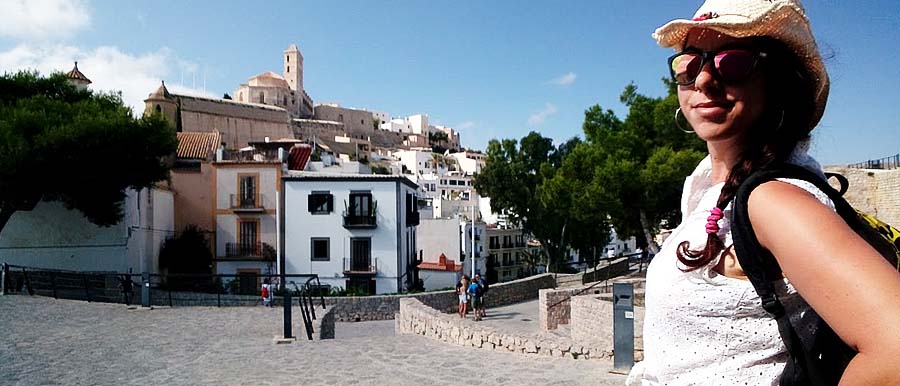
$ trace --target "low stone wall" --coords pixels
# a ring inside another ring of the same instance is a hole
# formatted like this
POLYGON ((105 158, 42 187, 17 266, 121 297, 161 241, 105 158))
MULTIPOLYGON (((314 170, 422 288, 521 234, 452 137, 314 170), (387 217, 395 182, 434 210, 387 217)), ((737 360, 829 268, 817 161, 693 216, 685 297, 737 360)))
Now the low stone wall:
POLYGON ((626 274, 629 270, 629 258, 623 257, 612 261, 607 265, 598 268, 592 271, 586 272, 583 276, 583 283, 590 283, 613 278, 626 274))
POLYGON ((539 291, 539 324, 541 329, 545 331, 557 329, 560 324, 568 324, 570 319, 570 298, 582 289, 579 288, 566 288, 564 289, 543 289, 539 291))
MULTIPOLYGON (((336 321, 343 322, 382 320, 392 320, 400 309, 400 300, 408 298, 416 299, 431 308, 445 312, 455 312, 458 305, 458 298, 453 290, 441 291, 416 294, 368 296, 364 297, 335 297, 325 298, 326 305, 334 309, 336 321)), ((491 285, 489 290, 484 299, 487 308, 503 306, 537 298, 539 290, 554 287, 556 283, 553 274, 548 273, 508 282, 491 285)))
POLYGON ((413 298, 404 298, 399 301, 400 309, 395 318, 395 329, 398 334, 416 334, 440 341, 461 346, 499 351, 579 359, 596 359, 609 358, 612 354, 611 350, 586 346, 580 343, 574 344, 572 340, 551 336, 519 336, 507 334, 492 328, 486 327, 468 319, 462 319, 454 314, 447 314, 434 309, 413 298))
MULTIPOLYGON (((570 331, 572 340, 581 344, 612 352, 613 348, 613 313, 612 294, 607 293, 571 297, 570 301, 571 307, 570 331)), ((639 291, 635 291, 636 305, 634 309, 635 355, 637 360, 642 360, 643 336, 642 338, 644 316, 643 297, 639 291)))

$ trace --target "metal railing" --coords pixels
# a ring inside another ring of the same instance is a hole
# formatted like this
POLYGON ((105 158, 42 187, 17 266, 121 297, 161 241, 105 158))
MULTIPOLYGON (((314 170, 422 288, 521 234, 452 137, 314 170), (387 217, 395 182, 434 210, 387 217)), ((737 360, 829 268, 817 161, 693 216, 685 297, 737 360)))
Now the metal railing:
POLYGON ((364 214, 350 213, 345 211, 343 214, 343 226, 346 228, 377 228, 377 218, 374 212, 369 214, 364 214))
POLYGON ((249 197, 242 194, 230 194, 229 208, 233 210, 245 210, 262 211, 266 208, 268 203, 265 195, 261 194, 258 195, 258 202, 257 200, 257 196, 249 197))
POLYGON ((226 258, 250 258, 268 261, 275 261, 275 252, 274 247, 267 243, 258 242, 256 243, 238 243, 230 242, 226 244, 226 258))
POLYGON ((253 150, 248 150, 244 151, 238 150, 223 150, 221 161, 253 162, 267 162, 282 161, 279 157, 279 149, 255 149, 253 150))
POLYGON ((378 261, 378 258, 363 259, 343 258, 343 271, 345 275, 360 274, 376 274, 378 269, 377 265, 378 261))
POLYGON ((848 165, 849 168, 872 169, 895 169, 900 168, 900 153, 895 155, 878 159, 869 160, 862 162, 852 164, 848 165))
POLYGON ((273 284, 275 289, 271 297, 274 302, 285 306, 285 337, 291 337, 290 310, 294 303, 291 297, 295 296, 300 307, 308 339, 312 340, 313 328, 312 321, 316 320, 315 303, 317 299, 325 310, 324 291, 317 274, 169 274, 97 272, 49 269, 2 264, 0 294, 25 294, 91 302, 118 303, 148 306, 242 306, 263 304, 260 285, 267 280, 273 284), (288 288, 288 284, 294 285, 293 292, 288 288), (296 280, 302 281, 302 286, 297 286, 296 280))

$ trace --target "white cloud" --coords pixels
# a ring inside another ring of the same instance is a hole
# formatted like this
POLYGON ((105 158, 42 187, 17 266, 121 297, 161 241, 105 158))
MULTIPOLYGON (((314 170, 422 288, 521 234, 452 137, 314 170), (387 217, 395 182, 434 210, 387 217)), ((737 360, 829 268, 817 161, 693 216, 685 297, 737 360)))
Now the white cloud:
POLYGON ((568 73, 552 79, 546 83, 558 86, 565 87, 569 86, 575 82, 577 75, 573 72, 568 72, 568 73))
MULTIPOLYGON (((78 61, 80 70, 93 82, 89 87, 96 91, 121 91, 123 100, 138 115, 143 113, 144 99, 159 86, 161 79, 174 79, 174 69, 195 66, 178 58, 168 48, 162 48, 154 52, 135 54, 126 53, 115 47, 105 46, 87 50, 78 47, 61 45, 49 46, 39 46, 22 44, 4 52, 0 52, 0 69, 9 72, 27 69, 38 70, 43 76, 55 71, 68 72, 73 66, 73 61, 78 61)), ((177 82, 170 82, 166 86, 174 92, 213 97, 217 96, 205 91, 176 85, 177 82)))
POLYGON ((0 4, 0 35, 30 41, 44 41, 64 39, 81 29, 88 27, 90 23, 90 13, 85 3, 79 0, 2 0, 0 4))
POLYGON ((532 125, 536 125, 544 123, 547 117, 557 112, 557 107, 551 103, 547 102, 544 108, 534 113, 529 116, 528 123, 532 125))
POLYGON ((464 129, 469 129, 475 127, 475 122, 471 121, 466 121, 462 123, 460 123, 457 127, 457 129, 466 130, 464 129))

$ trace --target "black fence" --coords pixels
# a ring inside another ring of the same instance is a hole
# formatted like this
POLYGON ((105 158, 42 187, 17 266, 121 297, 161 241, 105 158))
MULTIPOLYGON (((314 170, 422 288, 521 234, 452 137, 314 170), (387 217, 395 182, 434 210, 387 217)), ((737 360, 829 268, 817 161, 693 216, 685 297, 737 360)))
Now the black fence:
POLYGON ((862 162, 852 164, 848 165, 849 168, 872 169, 895 169, 900 168, 900 154, 895 155, 878 159, 869 160, 862 162))
POLYGON ((313 340, 313 322, 316 318, 317 299, 325 309, 324 295, 329 291, 319 281, 318 274, 259 274, 251 273, 229 274, 149 274, 75 271, 39 268, 2 264, 0 276, 0 294, 26 294, 91 302, 122 303, 128 305, 159 306, 251 306, 264 304, 267 300, 262 297, 263 283, 270 284, 272 305, 285 306, 285 337, 291 337, 291 307, 299 307, 308 339, 313 340))

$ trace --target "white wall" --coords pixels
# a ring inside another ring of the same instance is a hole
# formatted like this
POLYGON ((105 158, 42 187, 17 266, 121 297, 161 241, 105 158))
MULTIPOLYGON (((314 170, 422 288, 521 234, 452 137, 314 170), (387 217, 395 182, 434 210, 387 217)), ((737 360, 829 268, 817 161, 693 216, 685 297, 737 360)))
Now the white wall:
POLYGON ((20 211, 15 213, 0 234, 0 262, 31 267, 84 271, 133 272, 138 273, 145 269, 149 272, 158 272, 158 252, 164 239, 174 234, 174 220, 172 192, 156 189, 144 189, 140 191, 127 190, 123 209, 124 217, 120 223, 107 227, 102 227, 92 224, 78 210, 68 210, 59 202, 41 202, 31 211, 20 211))
POLYGON ((411 254, 407 247, 407 239, 414 238, 415 228, 405 226, 405 208, 406 192, 416 192, 412 188, 398 181, 398 177, 378 182, 376 177, 363 181, 337 177, 329 180, 285 180, 285 198, 284 247, 285 272, 291 274, 314 273, 319 275, 322 283, 345 288, 347 278, 343 276, 343 260, 350 257, 350 237, 371 237, 371 257, 377 260, 376 289, 377 293, 399 292, 398 279, 404 272, 411 254), (373 229, 347 229, 343 227, 343 212, 351 191, 370 191, 377 204, 377 227, 373 229), (315 215, 308 212, 308 195, 314 191, 329 191, 334 197, 334 211, 328 214, 315 215), (310 261, 312 237, 329 237, 329 261, 310 261))
POLYGON ((441 254, 444 254, 446 258, 459 263, 460 259, 461 247, 460 220, 457 218, 448 218, 444 219, 422 219, 417 229, 419 243, 419 247, 423 252, 423 261, 437 263, 441 254))
POLYGON ((450 288, 454 288, 458 282, 463 273, 463 272, 444 271, 434 270, 420 270, 420 278, 423 279, 426 291, 438 290, 450 288))

